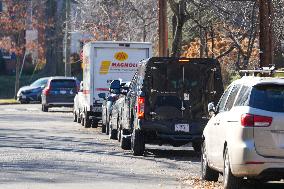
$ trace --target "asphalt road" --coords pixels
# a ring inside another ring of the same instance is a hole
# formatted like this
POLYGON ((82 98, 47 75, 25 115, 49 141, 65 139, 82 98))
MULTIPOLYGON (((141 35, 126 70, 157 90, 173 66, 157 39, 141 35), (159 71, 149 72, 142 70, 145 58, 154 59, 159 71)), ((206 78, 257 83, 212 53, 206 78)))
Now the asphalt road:
MULTIPOLYGON (((167 146, 147 146, 147 151, 145 156, 141 157, 135 157, 131 155, 130 151, 124 151, 120 149, 119 145, 116 141, 107 139, 109 138, 100 132, 100 128, 94 129, 93 128, 87 129, 76 123, 72 122, 72 116, 71 109, 63 108, 56 108, 46 113, 41 112, 41 107, 37 104, 30 104, 26 105, 0 105, 0 189, 72 189, 85 188, 83 189, 96 188, 113 189, 120 188, 129 189, 149 188, 154 189, 175 188, 179 189, 196 188, 221 188, 221 177, 217 183, 205 183, 200 181, 199 176, 200 167, 199 156, 195 154, 191 147, 185 147, 175 148, 167 146)), ((256 186, 250 186, 247 188, 259 188, 280 189, 284 188, 283 182, 269 183, 256 186)))
POLYGON ((188 178, 195 177, 199 174, 199 158, 190 147, 179 148, 151 146, 144 157, 135 157, 131 155, 130 151, 124 151, 120 149, 117 141, 109 140, 107 136, 100 133, 100 128, 94 129, 85 129, 79 124, 72 122, 72 115, 69 109, 51 109, 51 112, 45 113, 41 112, 41 105, 33 104, 26 105, 0 105, 0 189, 11 188, 28 189, 37 188, 35 189, 47 188, 66 188, 71 189, 80 187, 85 189, 90 188, 165 188, 193 188, 187 182, 188 178))

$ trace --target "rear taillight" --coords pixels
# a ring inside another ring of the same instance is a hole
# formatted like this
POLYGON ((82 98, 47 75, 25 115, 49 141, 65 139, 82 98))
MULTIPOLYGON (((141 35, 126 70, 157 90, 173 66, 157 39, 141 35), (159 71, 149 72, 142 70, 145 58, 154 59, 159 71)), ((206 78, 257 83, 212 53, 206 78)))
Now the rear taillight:
POLYGON ((272 121, 272 117, 263 116, 250 114, 243 114, 241 117, 241 125, 245 127, 269 127, 271 125, 272 121))
POLYGON ((47 86, 47 87, 43 89, 42 93, 45 95, 48 95, 51 88, 49 87, 51 86, 47 86))
POLYGON ((138 119, 143 119, 144 117, 145 102, 145 98, 143 97, 138 97, 137 107, 137 111, 138 119))

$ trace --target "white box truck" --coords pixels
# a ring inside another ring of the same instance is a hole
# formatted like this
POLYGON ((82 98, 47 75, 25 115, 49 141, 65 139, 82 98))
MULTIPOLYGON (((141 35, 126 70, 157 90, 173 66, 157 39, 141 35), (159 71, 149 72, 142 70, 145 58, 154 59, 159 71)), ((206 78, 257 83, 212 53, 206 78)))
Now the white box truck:
POLYGON ((96 42, 91 42, 86 44, 83 49, 83 83, 81 86, 79 91, 74 100, 74 121, 81 122, 83 126, 88 127, 92 124, 96 125, 101 120, 102 110, 101 111, 102 101, 97 94, 101 93, 108 93, 111 80, 120 79, 124 81, 130 81, 136 72, 139 61, 152 57, 152 44, 147 42, 124 42, 102 41, 98 41, 96 42))

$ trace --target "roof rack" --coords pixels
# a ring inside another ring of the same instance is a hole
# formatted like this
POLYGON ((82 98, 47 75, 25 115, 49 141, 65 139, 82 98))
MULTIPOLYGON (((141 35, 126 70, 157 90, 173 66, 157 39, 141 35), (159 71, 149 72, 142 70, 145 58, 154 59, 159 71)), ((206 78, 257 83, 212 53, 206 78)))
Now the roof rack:
POLYGON ((249 74, 252 74, 252 76, 255 76, 255 74, 265 74, 270 76, 276 73, 284 73, 284 71, 282 70, 277 70, 274 65, 273 66, 267 67, 263 67, 259 69, 253 70, 241 70, 238 72, 243 73, 246 75, 244 76, 249 76, 249 74))

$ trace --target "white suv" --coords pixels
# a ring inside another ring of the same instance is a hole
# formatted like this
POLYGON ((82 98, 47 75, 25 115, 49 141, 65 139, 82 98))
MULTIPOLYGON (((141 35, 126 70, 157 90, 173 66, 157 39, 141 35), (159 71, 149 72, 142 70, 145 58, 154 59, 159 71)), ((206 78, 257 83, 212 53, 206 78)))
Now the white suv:
POLYGON ((213 115, 206 126, 203 133, 203 141, 201 164, 202 162, 202 180, 217 181, 220 173, 223 174, 224 189, 241 188, 244 182, 244 177, 248 180, 260 180, 264 181, 279 180, 284 178, 284 79, 267 77, 244 77, 236 81, 231 84, 224 93, 216 107, 212 104, 208 104, 208 109, 213 115))

